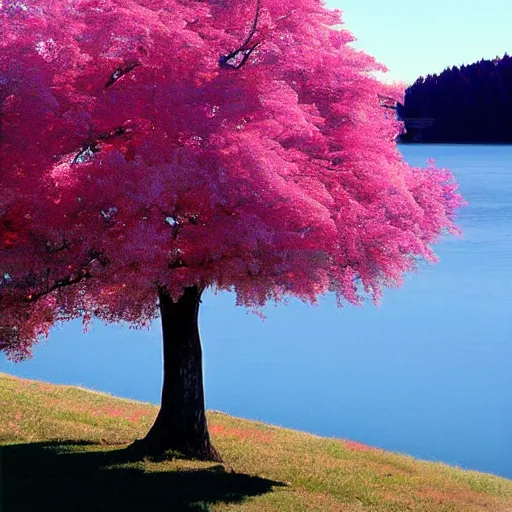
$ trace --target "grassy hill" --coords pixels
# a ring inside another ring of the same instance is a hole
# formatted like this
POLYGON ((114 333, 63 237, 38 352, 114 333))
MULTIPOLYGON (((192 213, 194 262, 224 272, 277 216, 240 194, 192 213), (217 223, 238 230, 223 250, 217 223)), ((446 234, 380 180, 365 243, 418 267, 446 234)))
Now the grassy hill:
POLYGON ((512 481, 494 476, 452 468, 442 464, 424 462, 352 442, 324 438, 231 417, 218 412, 210 412, 208 417, 213 440, 225 460, 223 465, 182 460, 132 460, 123 446, 147 431, 157 411, 156 407, 74 387, 53 385, 0 374, 0 512, 128 511, 249 512, 291 511, 390 512, 463 512, 467 511, 512 512, 512 481))

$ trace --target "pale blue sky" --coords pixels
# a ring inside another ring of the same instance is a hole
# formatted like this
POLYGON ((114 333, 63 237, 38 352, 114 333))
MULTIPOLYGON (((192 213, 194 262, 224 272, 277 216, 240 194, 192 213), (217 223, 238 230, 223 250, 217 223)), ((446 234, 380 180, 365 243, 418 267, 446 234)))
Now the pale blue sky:
POLYGON ((390 69, 389 79, 413 82, 418 76, 442 71, 445 67, 474 62, 483 58, 489 59, 506 52, 512 55, 512 0, 418 0, 412 1, 388 0, 326 0, 328 7, 341 9, 344 13, 345 28, 351 31, 357 38, 356 47, 363 50, 376 58, 390 69))

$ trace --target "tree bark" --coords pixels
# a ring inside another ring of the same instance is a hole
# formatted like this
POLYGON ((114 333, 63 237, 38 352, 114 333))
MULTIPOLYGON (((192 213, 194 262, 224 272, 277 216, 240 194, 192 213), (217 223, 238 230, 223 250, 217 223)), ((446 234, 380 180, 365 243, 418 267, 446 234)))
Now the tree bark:
POLYGON ((176 451, 189 458, 220 462, 221 458, 211 443, 208 431, 205 410, 202 368, 202 353, 198 325, 198 314, 201 295, 202 291, 196 286, 186 288, 182 297, 175 303, 165 291, 160 291, 159 298, 163 336, 163 384, 160 410, 153 425, 144 439, 136 443, 147 455, 160 455, 169 450, 176 451))

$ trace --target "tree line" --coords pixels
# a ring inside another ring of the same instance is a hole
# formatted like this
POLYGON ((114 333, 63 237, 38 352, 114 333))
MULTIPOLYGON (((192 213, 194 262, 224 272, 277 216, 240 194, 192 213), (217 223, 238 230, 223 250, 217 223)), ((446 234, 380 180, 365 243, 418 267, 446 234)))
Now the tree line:
POLYGON ((492 60, 481 60, 470 65, 448 68, 441 73, 418 78, 415 83, 406 90, 404 104, 398 104, 397 111, 400 118, 405 121, 406 133, 401 135, 401 141, 406 142, 473 143, 512 143, 512 57, 506 54, 501 58, 497 57, 492 60))

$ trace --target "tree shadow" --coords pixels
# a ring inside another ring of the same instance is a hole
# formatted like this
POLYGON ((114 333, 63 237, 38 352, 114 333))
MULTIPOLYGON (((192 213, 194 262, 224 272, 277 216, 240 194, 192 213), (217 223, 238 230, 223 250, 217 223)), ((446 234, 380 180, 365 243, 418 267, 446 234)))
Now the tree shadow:
POLYGON ((209 506, 218 503, 241 503, 247 498, 271 492, 275 486, 282 486, 286 484, 254 476, 226 471, 222 465, 218 464, 203 468, 145 472, 136 453, 127 449, 86 451, 86 442, 64 441, 0 446, 2 457, 0 500, 3 495, 3 501, 0 505, 1 512, 67 512, 71 511, 106 512, 125 512, 150 510, 154 512, 206 512, 210 510, 209 506))

